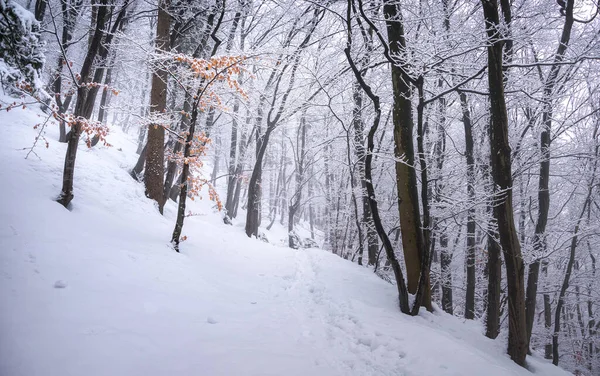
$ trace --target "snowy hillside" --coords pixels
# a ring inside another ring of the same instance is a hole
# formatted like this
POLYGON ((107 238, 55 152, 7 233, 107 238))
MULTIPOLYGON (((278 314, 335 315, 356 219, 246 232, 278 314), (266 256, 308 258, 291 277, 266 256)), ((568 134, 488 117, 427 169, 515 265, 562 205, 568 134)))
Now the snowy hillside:
MULTIPOLYGON (((246 238, 241 225, 225 226, 207 199, 189 205, 195 215, 186 220, 181 254, 174 253, 169 244, 176 209, 171 202, 162 217, 144 195, 143 186, 130 178, 128 171, 135 162, 135 143, 115 129, 109 139, 114 147, 79 148, 72 212, 53 201, 60 188, 65 145, 57 142, 57 128, 51 125, 45 134, 50 144, 47 150, 42 143, 25 159, 37 133, 33 126, 39 119, 35 111, 16 109, 0 115, 0 376, 188 375, 328 375, 527 375, 531 372, 514 364, 505 353, 505 338, 493 341, 483 337, 481 326, 439 312, 412 317, 400 314, 396 302, 396 289, 367 270, 320 249, 295 250, 246 238)), ((540 375, 565 375, 563 371, 541 359, 529 358, 530 370, 540 375)))

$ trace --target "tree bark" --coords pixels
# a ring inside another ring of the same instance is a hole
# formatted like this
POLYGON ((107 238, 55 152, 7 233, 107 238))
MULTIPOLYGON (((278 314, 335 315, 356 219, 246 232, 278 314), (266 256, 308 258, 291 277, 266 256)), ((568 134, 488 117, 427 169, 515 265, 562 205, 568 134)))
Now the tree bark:
POLYGON ((531 337, 535 314, 540 265, 542 256, 546 249, 545 234, 550 204, 549 182, 550 174, 550 156, 551 130, 553 114, 553 94, 562 62, 570 40, 571 32, 574 21, 573 14, 574 0, 567 0, 565 11, 565 21, 557 50, 554 57, 554 63, 551 67, 547 78, 544 83, 544 87, 542 121, 543 129, 540 135, 540 149, 542 157, 540 165, 538 188, 538 212, 533 243, 536 258, 529 266, 528 274, 526 304, 527 326, 528 341, 531 337))
POLYGON ((370 86, 364 80, 361 73, 356 66, 351 56, 352 36, 351 14, 352 4, 352 0, 348 0, 347 7, 346 21, 347 45, 344 51, 347 59, 355 76, 361 87, 370 99, 373 104, 375 115, 373 123, 367 135, 367 146, 365 162, 365 179, 370 208, 376 230, 383 244, 389 262, 393 270, 398 291, 399 309, 406 314, 413 314, 410 308, 408 298, 408 292, 403 273, 387 233, 384 228, 380 217, 371 173, 374 144, 374 137, 379 125, 381 115, 380 98, 374 94, 370 86))
MULTIPOLYGON (((303 39, 298 46, 292 57, 292 62, 288 65, 281 67, 277 76, 273 97, 266 120, 267 126, 264 134, 259 136, 259 131, 262 121, 262 107, 259 103, 259 113, 256 124, 257 128, 257 151, 255 164, 249 181, 248 190, 247 212, 245 230, 246 235, 249 237, 258 235, 258 228, 260 224, 260 214, 261 192, 260 182, 262 175, 263 161, 270 138, 271 134, 277 126, 282 116, 290 93, 294 86, 295 78, 300 61, 300 54, 307 46, 317 25, 321 19, 319 8, 315 8, 312 14, 312 18, 310 22, 310 27, 307 31, 303 39), (276 105, 280 85, 287 66, 291 66, 290 77, 287 89, 282 96, 280 103, 276 105)), ((264 96, 260 101, 264 104, 264 96)), ((275 70, 270 77, 274 77, 275 70)))
POLYGON ((525 310, 524 270, 520 244, 514 222, 512 199, 512 183, 511 152, 508 135, 508 119, 504 94, 503 65, 503 44, 502 39, 498 32, 500 25, 497 0, 482 0, 486 30, 489 40, 487 51, 488 61, 488 77, 490 101, 490 141, 492 180, 499 190, 500 200, 494 207, 494 216, 497 221, 500 245, 504 254, 507 278, 509 317, 509 328, 508 353, 512 360, 521 366, 525 366, 528 344, 526 327, 525 310))
MULTIPOLYGON (((92 106, 89 105, 87 98, 90 90, 86 85, 89 81, 93 62, 97 55, 99 50, 107 15, 107 0, 100 0, 97 13, 96 24, 92 39, 81 69, 77 92, 77 99, 74 114, 75 118, 82 118, 87 119, 91 116, 92 106)), ((62 205, 67 208, 74 197, 73 190, 73 185, 75 164, 77 149, 82 128, 81 121, 77 120, 72 127, 68 141, 63 174, 63 183, 61 193, 57 200, 62 205)))
POLYGON ((303 113, 300 122, 300 128, 298 129, 299 137, 299 149, 296 156, 296 172, 295 174, 296 186, 294 194, 290 200, 288 220, 288 232, 289 248, 295 248, 293 243, 298 240, 293 238, 295 237, 294 230, 294 222, 296 213, 300 207, 301 203, 304 181, 306 146, 306 135, 307 129, 305 113, 303 113))
MULTIPOLYGON (((475 267, 475 229, 476 229, 474 204, 472 203, 467 212, 467 224, 466 265, 466 283, 465 316, 466 319, 474 319, 475 315, 475 287, 476 282, 475 267)), ((462 119, 465 135, 465 154, 467 166, 467 195, 470 202, 474 203, 475 197, 475 173, 474 144, 471 117, 467 97, 465 93, 460 90, 459 95, 462 111, 462 119)))
POLYGON ((440 257, 441 279, 442 298, 441 299, 442 309, 449 314, 453 314, 453 302, 452 279, 452 273, 451 269, 452 255, 448 250, 448 238, 444 233, 440 237, 440 257))
POLYGON ((500 331, 501 288, 502 274, 501 253, 501 249, 497 241, 493 235, 488 235, 487 243, 488 245, 488 258, 486 267, 487 269, 488 280, 486 306, 486 334, 487 338, 496 339, 500 331))
POLYGON ((34 13, 35 19, 41 23, 41 21, 42 23, 44 18, 47 5, 47 0, 36 0, 34 11, 34 13))
MULTIPOLYGON (((392 66, 394 139, 396 164, 396 180, 401 233, 404 256, 406 267, 408 292, 416 295, 419 285, 419 280, 421 276, 423 258, 426 258, 426 243, 421 222, 415 165, 415 157, 413 140, 412 95, 410 84, 413 81, 404 68, 397 63, 392 66)), ((406 45, 401 13, 398 2, 391 0, 385 0, 383 10, 387 28, 390 51, 395 57, 405 55, 406 45)), ((423 302, 416 302, 430 307, 430 294, 425 294, 423 302)), ((429 284, 428 280, 424 283, 429 284)), ((423 184, 427 184, 426 180, 423 184)))
MULTIPOLYGON (((189 171, 190 167, 189 163, 183 163, 182 170, 178 181, 179 193, 178 212, 175 227, 172 236, 171 242, 176 252, 179 252, 179 244, 181 239, 181 235, 184 222, 186 205, 186 201, 188 189, 188 178, 190 174, 189 171)), ((185 140, 184 149, 184 159, 187 159, 191 157, 192 142, 193 142, 198 115, 198 104, 201 88, 195 96, 199 98, 194 103, 192 107, 192 113, 188 132, 185 140)))
MULTIPOLYGON (((362 217, 361 221, 366 233, 367 245, 367 251, 368 265, 375 265, 379 245, 377 233, 374 226, 371 212, 366 191, 366 185, 364 168, 365 158, 365 139, 364 135, 365 127, 362 112, 363 100, 359 83, 353 83, 353 97, 354 103, 353 114, 354 142, 354 150, 357 158, 356 165, 358 169, 361 189, 362 217)), ((361 241, 359 252, 360 256, 359 260, 362 260, 362 255, 363 245, 361 241)), ((359 238, 362 239, 362 234, 359 232, 359 238)))
MULTIPOLYGON (((148 129, 148 136, 146 158, 146 166, 144 174, 144 181, 147 197, 157 202, 159 212, 162 214, 165 201, 164 198, 164 162, 165 152, 164 148, 165 136, 164 124, 151 124, 148 129)), ((168 72, 164 69, 159 68, 152 74, 152 83, 150 97, 150 102, 151 112, 160 114, 164 112, 166 108, 167 98, 167 86, 168 72)), ((158 11, 158 19, 156 29, 155 49, 156 53, 161 53, 169 49, 169 36, 171 17, 168 12, 168 8, 170 4, 170 0, 160 0, 158 11)))
POLYGON ((566 292, 569 287, 570 279, 575 261, 576 250, 578 243, 578 237, 580 226, 589 205, 591 205, 592 195, 596 184, 595 180, 597 169, 600 146, 597 142, 598 131, 600 127, 600 123, 597 123, 593 133, 592 139, 596 141, 596 145, 594 149, 594 160, 592 170, 589 175, 591 178, 589 182, 587 193, 583 206, 573 231, 570 247, 570 253, 564 278, 559 293, 555 314, 554 329, 552 337, 552 361, 554 365, 558 365, 559 361, 558 342, 558 338, 560 330, 561 311, 563 310, 566 292))

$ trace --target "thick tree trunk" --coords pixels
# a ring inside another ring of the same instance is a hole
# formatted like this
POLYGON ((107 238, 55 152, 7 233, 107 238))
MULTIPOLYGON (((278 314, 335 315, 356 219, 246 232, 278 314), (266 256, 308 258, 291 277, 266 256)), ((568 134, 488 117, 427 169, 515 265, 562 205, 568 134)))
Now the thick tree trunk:
MULTIPOLYGON (((162 215, 164 202, 164 160, 165 152, 164 148, 165 136, 164 124, 151 124, 148 129, 148 136, 146 158, 146 166, 144 176, 144 181, 147 197, 157 202, 159 211, 162 215)), ((168 72, 163 69, 157 69, 152 76, 152 83, 150 99, 151 112, 160 114, 165 111, 167 100, 167 86, 168 72)), ((169 49, 169 35, 171 18, 167 10, 171 0, 160 0, 158 11, 158 19, 156 29, 155 49, 158 54, 169 49)))
POLYGON ((514 222, 512 199, 512 183, 511 152, 508 134, 508 119, 504 94, 502 40, 498 32, 500 25, 497 0, 482 0, 486 29, 490 44, 487 49, 488 61, 488 76, 490 99, 490 142, 492 178, 500 196, 500 200, 494 207, 494 216, 497 222, 500 246, 504 255, 506 268, 508 295, 509 321, 508 355, 518 364, 524 367, 528 348, 525 314, 524 268, 520 245, 514 222))
MULTIPOLYGON (((395 163, 396 169, 396 180, 401 233, 404 256, 406 267, 408 292, 416 295, 421 271, 421 259, 424 255, 425 242, 422 229, 417 185, 413 139, 413 124, 410 79, 404 69, 395 64, 392 68, 393 100, 393 113, 395 156, 399 161, 395 163)), ((386 21, 390 50, 393 55, 403 55, 406 45, 400 9, 398 3, 392 0, 384 0, 384 14, 386 21)))

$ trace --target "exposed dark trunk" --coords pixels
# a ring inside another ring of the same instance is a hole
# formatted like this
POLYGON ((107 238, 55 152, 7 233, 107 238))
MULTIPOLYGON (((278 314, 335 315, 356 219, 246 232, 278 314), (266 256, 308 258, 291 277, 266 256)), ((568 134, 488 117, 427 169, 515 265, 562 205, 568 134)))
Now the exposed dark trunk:
POLYGON ((497 0, 482 0, 486 30, 489 40, 487 51, 488 61, 488 76, 490 103, 490 144, 492 179, 498 190, 499 200, 494 206, 494 215, 498 228, 499 241, 505 259, 508 295, 509 320, 508 355, 518 364, 524 367, 528 348, 525 312, 524 268, 520 245, 514 222, 512 198, 512 183, 511 152, 508 134, 508 118, 504 94, 503 63, 503 41, 498 32, 500 25, 497 0))
MULTIPOLYGON (((552 324, 552 309, 551 305, 550 294, 546 293, 543 295, 544 305, 544 326, 547 331, 550 332, 552 324)), ((547 342, 544 347, 544 359, 552 359, 552 341, 549 337, 547 342)), ((543 269, 545 269, 547 275, 547 265, 543 265, 543 269)))
MULTIPOLYGON (((172 187, 179 189, 179 197, 177 217, 176 222, 172 236, 171 242, 176 252, 179 252, 179 246, 184 222, 189 180, 190 180, 190 163, 183 163, 181 175, 178 180, 180 182, 172 187)), ((185 141, 183 154, 184 160, 192 157, 192 151, 198 117, 199 106, 202 100, 207 87, 210 83, 203 81, 201 85, 197 88, 196 93, 192 98, 191 109, 192 109, 191 118, 185 141)), ((215 41, 210 55, 211 57, 215 55, 222 41, 216 35, 222 23, 225 12, 225 0, 223 0, 219 8, 219 18, 210 36, 215 41)), ((214 108, 211 107, 205 130, 205 137, 209 135, 214 117, 214 108)))
POLYGON ((139 156, 136 164, 130 173, 130 174, 136 181, 140 181, 141 175, 143 174, 141 174, 144 168, 146 158, 147 146, 147 142, 142 149, 139 156))
MULTIPOLYGON (((151 124, 148 128, 148 136, 146 158, 146 167, 144 171, 144 181, 147 197, 157 202, 159 212, 163 214, 164 198, 164 160, 165 152, 164 148, 165 136, 164 124, 151 124)), ((168 72, 164 69, 159 68, 153 71, 150 98, 150 112, 158 114, 164 112, 167 102, 167 88, 168 72)), ((161 53, 169 49, 169 37, 171 18, 168 12, 168 8, 170 4, 170 0, 160 0, 158 10, 158 17, 156 29, 155 48, 156 53, 161 53)))
MULTIPOLYGON (((498 336, 500 329, 501 290, 502 267, 501 260, 501 249, 494 235, 487 235, 488 258, 486 267, 488 279, 486 303, 486 336, 494 340, 498 336)), ((490 207, 489 212, 493 211, 490 207)))
POLYGON ((47 3, 47 0, 36 0, 34 12, 35 19, 41 23, 43 20, 45 15, 47 3))
MULTIPOLYGON (((170 199, 176 203, 180 192, 180 184, 178 183, 174 184, 173 184, 169 192, 169 199, 170 199)), ((180 182, 181 180, 182 174, 181 172, 175 180, 176 182, 180 182)))
MULTIPOLYGON (((408 292, 416 295, 421 273, 421 260, 424 255, 425 242, 422 229, 415 166, 414 147, 413 143, 412 92, 410 85, 411 79, 404 69, 397 64, 392 66, 393 99, 394 105, 393 113, 395 156, 399 161, 395 164, 401 236, 406 267, 408 292)), ((398 2, 391 0, 384 0, 384 14, 386 21, 390 50, 393 55, 400 56, 405 52, 406 46, 401 14, 398 2)))
MULTIPOLYGON (((476 228, 475 217, 475 209, 472 203, 467 212, 467 224, 466 265, 466 287, 465 310, 465 318, 470 319, 474 319, 475 315, 475 287, 476 282, 475 267, 475 232, 476 228)), ((462 111, 462 119, 465 135, 465 154, 467 166, 467 193, 469 201, 474 203, 475 197, 475 174, 474 143, 470 110, 466 94, 461 91, 459 95, 462 111)))
MULTIPOLYGON (((90 89, 85 85, 89 82, 92 65, 98 53, 106 20, 107 6, 107 0, 101 0, 97 6, 98 10, 96 20, 96 24, 91 42, 82 66, 80 73, 80 79, 77 91, 77 99, 74 114, 75 118, 82 118, 87 119, 91 116, 92 106, 89 105, 88 96, 90 89)), ((65 159, 63 178, 63 183, 61 193, 56 201, 63 205, 66 209, 74 197, 73 190, 73 185, 75 164, 77 149, 82 128, 82 123, 78 120, 72 126, 68 140, 68 144, 65 159)))
POLYGON ((355 77, 363 90, 373 103, 375 115, 372 125, 367 135, 367 146, 365 162, 365 178, 368 198, 374 224, 377 232, 383 244, 389 262, 393 270, 398 291, 399 306, 401 311, 406 314, 411 314, 408 298, 408 292, 403 273, 387 233, 384 228, 380 217, 371 174, 374 143, 374 137, 379 125, 381 116, 380 98, 374 94, 370 86, 364 80, 359 70, 356 66, 351 56, 352 36, 351 14, 352 4, 352 0, 348 0, 346 19, 347 45, 344 51, 355 77))
MULTIPOLYGON (((182 170, 178 181, 179 195, 178 209, 176 222, 171 241, 176 252, 179 252, 179 246, 185 215, 186 201, 188 189, 188 181, 190 165, 189 163, 183 163, 182 170)), ((188 132, 185 140, 184 153, 183 152, 184 159, 191 157, 192 142, 193 142, 198 115, 198 108, 197 103, 194 103, 188 132)), ((195 96, 199 97, 200 93, 195 96)))

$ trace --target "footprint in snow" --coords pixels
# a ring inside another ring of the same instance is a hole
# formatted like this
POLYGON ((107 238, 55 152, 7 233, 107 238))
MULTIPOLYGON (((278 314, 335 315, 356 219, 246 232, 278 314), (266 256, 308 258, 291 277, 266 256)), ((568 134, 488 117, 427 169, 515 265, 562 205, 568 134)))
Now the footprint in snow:
POLYGON ((54 288, 60 289, 65 288, 67 287, 67 283, 65 281, 61 280, 57 280, 54 284, 54 288))
POLYGON ((218 321, 212 317, 207 317, 207 323, 211 324, 215 324, 219 322, 218 321))

